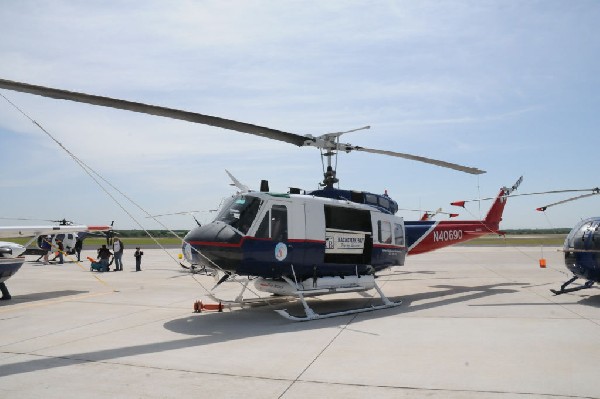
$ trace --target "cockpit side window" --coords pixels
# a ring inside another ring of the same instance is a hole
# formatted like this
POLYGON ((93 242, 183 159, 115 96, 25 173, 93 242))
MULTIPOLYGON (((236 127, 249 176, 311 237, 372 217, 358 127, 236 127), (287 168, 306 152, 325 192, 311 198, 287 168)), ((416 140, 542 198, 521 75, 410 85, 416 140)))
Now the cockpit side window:
POLYGON ((590 221, 583 221, 570 232, 566 240, 567 248, 564 249, 583 249, 585 241, 587 236, 592 233, 592 228, 591 230, 592 222, 590 221))
POLYGON ((593 249, 600 249, 600 222, 596 221, 595 223, 595 227, 593 229, 592 241, 592 245, 593 249))
POLYGON ((257 197, 246 195, 242 195, 233 198, 225 204, 215 219, 215 221, 220 221, 228 224, 238 230, 243 234, 247 234, 248 231, 253 222, 256 217, 262 201, 257 197))

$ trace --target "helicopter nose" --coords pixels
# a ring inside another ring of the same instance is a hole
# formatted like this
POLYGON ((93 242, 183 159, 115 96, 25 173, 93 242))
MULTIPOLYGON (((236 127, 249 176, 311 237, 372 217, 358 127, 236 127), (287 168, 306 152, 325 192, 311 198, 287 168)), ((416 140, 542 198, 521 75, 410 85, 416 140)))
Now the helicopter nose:
POLYGON ((223 269, 229 271, 235 271, 241 260, 241 249, 242 235, 232 227, 227 224, 220 222, 214 222, 192 229, 184 238, 183 252, 187 259, 190 263, 203 265, 209 267, 214 267, 214 264, 223 269))

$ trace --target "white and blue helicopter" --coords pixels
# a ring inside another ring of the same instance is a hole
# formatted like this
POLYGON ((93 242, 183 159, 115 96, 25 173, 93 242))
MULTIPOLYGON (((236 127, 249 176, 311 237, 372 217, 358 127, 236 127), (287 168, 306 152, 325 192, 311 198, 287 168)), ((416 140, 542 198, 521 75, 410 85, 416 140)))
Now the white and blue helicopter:
POLYGON ((425 220, 406 222, 396 214, 398 204, 386 194, 377 194, 356 190, 342 190, 333 186, 339 182, 331 160, 340 152, 360 151, 418 161, 471 174, 486 173, 480 169, 404 153, 367 148, 339 142, 344 131, 317 136, 296 134, 227 119, 192 112, 0 79, 0 88, 53 98, 102 106, 199 123, 286 142, 301 147, 315 147, 320 149, 324 167, 321 189, 310 191, 292 189, 287 193, 270 193, 267 184, 255 193, 245 189, 225 202, 213 222, 193 228, 184 238, 182 247, 186 260, 194 265, 221 273, 219 283, 237 276, 245 277, 246 281, 237 300, 242 301, 244 291, 251 280, 258 291, 298 298, 302 302, 306 316, 293 316, 280 309, 280 314, 293 320, 309 320, 396 306, 401 302, 391 302, 376 284, 377 273, 392 266, 403 265, 407 254, 418 254, 469 240, 487 234, 498 233, 507 196, 516 189, 520 181, 511 187, 501 189, 485 219, 468 221, 443 221, 425 220), (375 288, 383 301, 382 305, 318 315, 309 306, 304 297, 347 292, 362 292, 375 288))

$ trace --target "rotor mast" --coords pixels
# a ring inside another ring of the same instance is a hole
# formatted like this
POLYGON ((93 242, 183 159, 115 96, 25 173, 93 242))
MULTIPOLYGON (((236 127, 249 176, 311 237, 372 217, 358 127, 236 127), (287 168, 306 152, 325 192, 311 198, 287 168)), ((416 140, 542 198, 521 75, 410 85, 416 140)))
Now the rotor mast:
POLYGON ((326 158, 326 168, 323 162, 323 170, 324 180, 320 185, 324 187, 333 187, 334 184, 339 182, 339 180, 336 176, 337 158, 338 151, 341 149, 347 153, 352 150, 351 146, 345 145, 339 143, 339 137, 343 134, 357 131, 370 129, 370 126, 365 126, 363 127, 341 132, 328 133, 313 139, 314 141, 307 145, 315 146, 321 149, 321 159, 326 158), (336 157, 335 169, 332 163, 332 157, 336 157))

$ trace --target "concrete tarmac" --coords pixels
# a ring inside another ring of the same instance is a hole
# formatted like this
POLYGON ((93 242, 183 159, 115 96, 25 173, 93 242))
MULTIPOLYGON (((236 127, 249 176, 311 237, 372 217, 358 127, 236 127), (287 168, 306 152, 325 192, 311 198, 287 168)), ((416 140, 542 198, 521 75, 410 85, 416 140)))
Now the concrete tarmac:
MULTIPOLYGON (((390 299, 404 301, 400 307, 309 322, 289 322, 272 310, 286 307, 291 313, 302 314, 302 307, 296 301, 215 312, 192 313, 196 300, 212 303, 205 292, 215 284, 211 276, 192 276, 182 271, 176 261, 177 250, 145 250, 142 272, 134 272, 133 251, 125 250, 125 271, 105 273, 89 272, 89 262, 44 266, 28 261, 7 284, 14 299, 0 303, 0 398, 8 398, 306 398, 600 398, 600 387, 597 378, 600 368, 600 289, 594 288, 554 297, 548 289, 557 288, 570 277, 556 248, 544 248, 548 268, 539 268, 540 248, 482 247, 454 247, 408 258, 405 266, 392 268, 377 281, 390 299)), ((328 312, 380 303, 375 292, 372 299, 355 293, 309 299, 316 312, 328 312)), ((235 298, 240 286, 236 283, 224 283, 216 292, 223 298, 235 298)))

